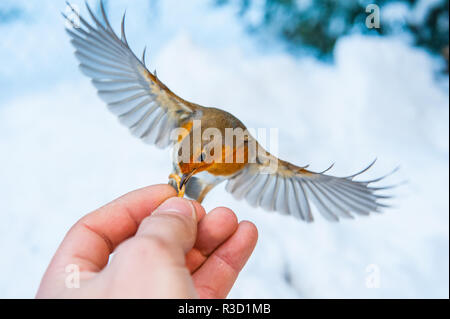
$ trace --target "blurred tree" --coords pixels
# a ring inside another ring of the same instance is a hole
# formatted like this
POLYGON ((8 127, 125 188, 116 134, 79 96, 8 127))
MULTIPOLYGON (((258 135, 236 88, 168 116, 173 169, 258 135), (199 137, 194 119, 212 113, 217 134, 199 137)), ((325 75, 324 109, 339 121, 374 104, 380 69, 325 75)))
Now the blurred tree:
POLYGON ((400 4, 406 6, 411 13, 421 0, 287 0, 215 0, 215 4, 220 6, 233 4, 239 6, 239 15, 243 20, 250 31, 274 38, 281 38, 289 50, 296 52, 310 49, 320 57, 325 58, 330 57, 336 42, 341 36, 355 32, 367 34, 378 34, 382 35, 395 33, 400 29, 412 32, 416 44, 427 48, 433 52, 438 53, 448 52, 449 22, 449 0, 436 1, 429 8, 423 21, 415 22, 400 18, 398 21, 387 19, 383 21, 383 9, 394 4, 400 4), (381 10, 381 23, 380 28, 367 28, 365 24, 368 13, 366 9, 369 4, 376 4, 381 10), (260 19, 254 19, 257 15, 260 19))
POLYGON ((432 51, 443 55, 447 62, 447 72, 448 74, 449 58, 449 0, 445 0, 430 9, 423 22, 424 23, 408 23, 408 28, 415 36, 415 40, 417 45, 426 47, 432 51))

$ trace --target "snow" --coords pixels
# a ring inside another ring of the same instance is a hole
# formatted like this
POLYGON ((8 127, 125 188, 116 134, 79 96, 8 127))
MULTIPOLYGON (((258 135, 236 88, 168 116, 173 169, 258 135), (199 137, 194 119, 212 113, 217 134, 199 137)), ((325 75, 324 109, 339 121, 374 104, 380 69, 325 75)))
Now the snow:
MULTIPOLYGON (((321 170, 336 162, 333 174, 348 175, 361 169, 377 156, 378 162, 365 178, 375 177, 387 173, 400 164, 401 170, 387 180, 386 185, 407 180, 407 184, 395 189, 395 207, 382 214, 329 224, 317 214, 315 224, 303 224, 293 218, 265 212, 233 199, 220 184, 204 201, 204 207, 228 206, 236 212, 241 220, 250 220, 258 226, 260 237, 255 251, 232 291, 229 297, 244 298, 419 298, 449 298, 449 162, 448 77, 437 76, 438 61, 422 49, 414 48, 396 38, 366 37, 355 35, 341 39, 335 48, 335 64, 325 64, 309 58, 297 59, 280 52, 267 53, 255 44, 240 28, 231 9, 213 10, 207 2, 198 0, 186 2, 167 0, 152 5, 147 1, 135 1, 127 9, 129 42, 139 54, 146 43, 150 49, 148 60, 164 83, 184 98, 208 106, 223 107, 252 128, 279 128, 281 157, 300 165, 311 164, 312 169, 321 170), (379 280, 379 288, 368 288, 367 283, 375 275, 379 280), (150 22, 147 12, 152 12, 150 22)), ((87 79, 78 70, 59 12, 65 10, 64 1, 13 1, 25 7, 26 20, 0 26, 4 39, 0 44, 0 73, 0 208, 5 219, 0 225, 0 298, 33 297, 45 268, 66 231, 81 216, 128 191, 150 184, 165 183, 171 168, 169 152, 146 145, 130 135, 105 108, 87 79)), ((117 27, 120 15, 127 6, 124 0, 111 2, 111 21, 117 27)))

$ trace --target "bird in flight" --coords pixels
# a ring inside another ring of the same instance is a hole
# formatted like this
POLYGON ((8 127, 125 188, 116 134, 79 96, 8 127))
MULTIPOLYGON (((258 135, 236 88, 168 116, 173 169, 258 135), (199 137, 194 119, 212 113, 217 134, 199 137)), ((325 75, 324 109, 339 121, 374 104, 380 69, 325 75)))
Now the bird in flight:
POLYGON ((366 216, 389 206, 379 201, 391 198, 378 192, 391 187, 376 187, 372 185, 387 176, 367 181, 356 181, 355 177, 367 171, 375 162, 356 174, 345 177, 337 177, 326 174, 329 169, 323 172, 314 172, 280 159, 264 150, 239 119, 221 109, 206 107, 187 101, 178 96, 159 80, 156 74, 146 69, 145 50, 140 60, 130 48, 125 35, 125 14, 122 21, 120 38, 109 24, 102 0, 99 5, 101 14, 97 17, 86 2, 92 22, 85 21, 68 2, 68 5, 79 20, 79 26, 63 14, 72 26, 66 29, 76 50, 75 54, 80 63, 80 70, 91 79, 101 99, 107 104, 110 111, 118 116, 121 123, 129 128, 132 134, 149 144, 162 148, 170 147, 174 150, 173 171, 169 181, 177 190, 180 197, 185 195, 200 202, 218 183, 227 182, 226 190, 238 199, 245 199, 253 206, 294 216, 306 222, 313 222, 311 202, 327 220, 337 221, 341 218, 354 218, 354 214, 366 216), (244 132, 241 138, 226 138, 228 129, 244 132), (213 140, 202 137, 208 132, 214 132, 222 136, 213 140), (180 150, 189 150, 180 157, 180 150), (196 140, 197 132, 202 138, 196 140), (172 133, 178 131, 174 139, 172 133))

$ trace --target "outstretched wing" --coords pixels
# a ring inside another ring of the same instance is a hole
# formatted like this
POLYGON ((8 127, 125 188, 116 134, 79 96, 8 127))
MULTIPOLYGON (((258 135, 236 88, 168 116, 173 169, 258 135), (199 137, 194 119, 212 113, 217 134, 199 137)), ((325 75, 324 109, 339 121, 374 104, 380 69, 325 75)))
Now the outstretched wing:
POLYGON ((353 180, 355 177, 368 170, 375 162, 359 173, 348 177, 339 178, 325 174, 331 167, 327 171, 320 173, 312 172, 284 161, 279 160, 268 153, 266 160, 250 164, 237 175, 230 179, 227 184, 226 189, 233 194, 235 198, 240 199, 245 198, 253 207, 261 207, 270 211, 276 211, 286 214, 291 214, 307 222, 313 222, 310 203, 313 203, 321 214, 330 221, 337 221, 341 218, 353 218, 352 213, 363 215, 368 215, 372 212, 377 212, 386 205, 379 202, 379 200, 389 198, 388 196, 379 195, 375 192, 386 188, 373 187, 369 185, 383 179, 381 178, 365 182, 353 180), (277 168, 270 173, 266 173, 269 162, 277 164, 277 168))
POLYGON ((80 63, 80 68, 83 73, 92 79, 93 85, 97 88, 99 96, 107 103, 109 110, 118 116, 121 123, 130 128, 132 133, 147 143, 163 147, 170 145, 170 133, 173 128, 181 126, 188 121, 196 112, 200 112, 201 106, 185 101, 172 92, 153 74, 145 67, 145 49, 142 60, 139 60, 131 50, 127 42, 124 29, 125 15, 122 21, 121 38, 116 35, 108 21, 101 1, 102 22, 95 16, 87 4, 87 8, 93 21, 92 25, 80 16, 80 26, 73 25, 73 28, 67 31, 76 50, 75 54, 80 63))

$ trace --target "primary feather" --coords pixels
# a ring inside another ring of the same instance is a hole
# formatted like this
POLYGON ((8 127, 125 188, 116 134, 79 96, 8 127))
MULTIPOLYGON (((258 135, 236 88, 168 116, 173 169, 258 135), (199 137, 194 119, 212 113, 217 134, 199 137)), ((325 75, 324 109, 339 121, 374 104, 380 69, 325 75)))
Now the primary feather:
POLYGON ((107 104, 110 111, 117 115, 121 123, 130 128, 132 133, 146 142, 162 148, 171 145, 170 133, 173 128, 180 126, 201 108, 180 98, 171 91, 153 74, 145 67, 145 59, 139 60, 129 47, 125 33, 125 15, 122 21, 121 32, 121 39, 115 34, 106 16, 102 1, 101 8, 103 23, 94 15, 88 4, 86 4, 89 13, 94 23, 90 23, 80 16, 81 26, 66 30, 71 38, 71 42, 76 49, 75 54, 80 63, 80 68, 83 73, 92 79, 92 83, 96 88, 101 99, 107 104))

